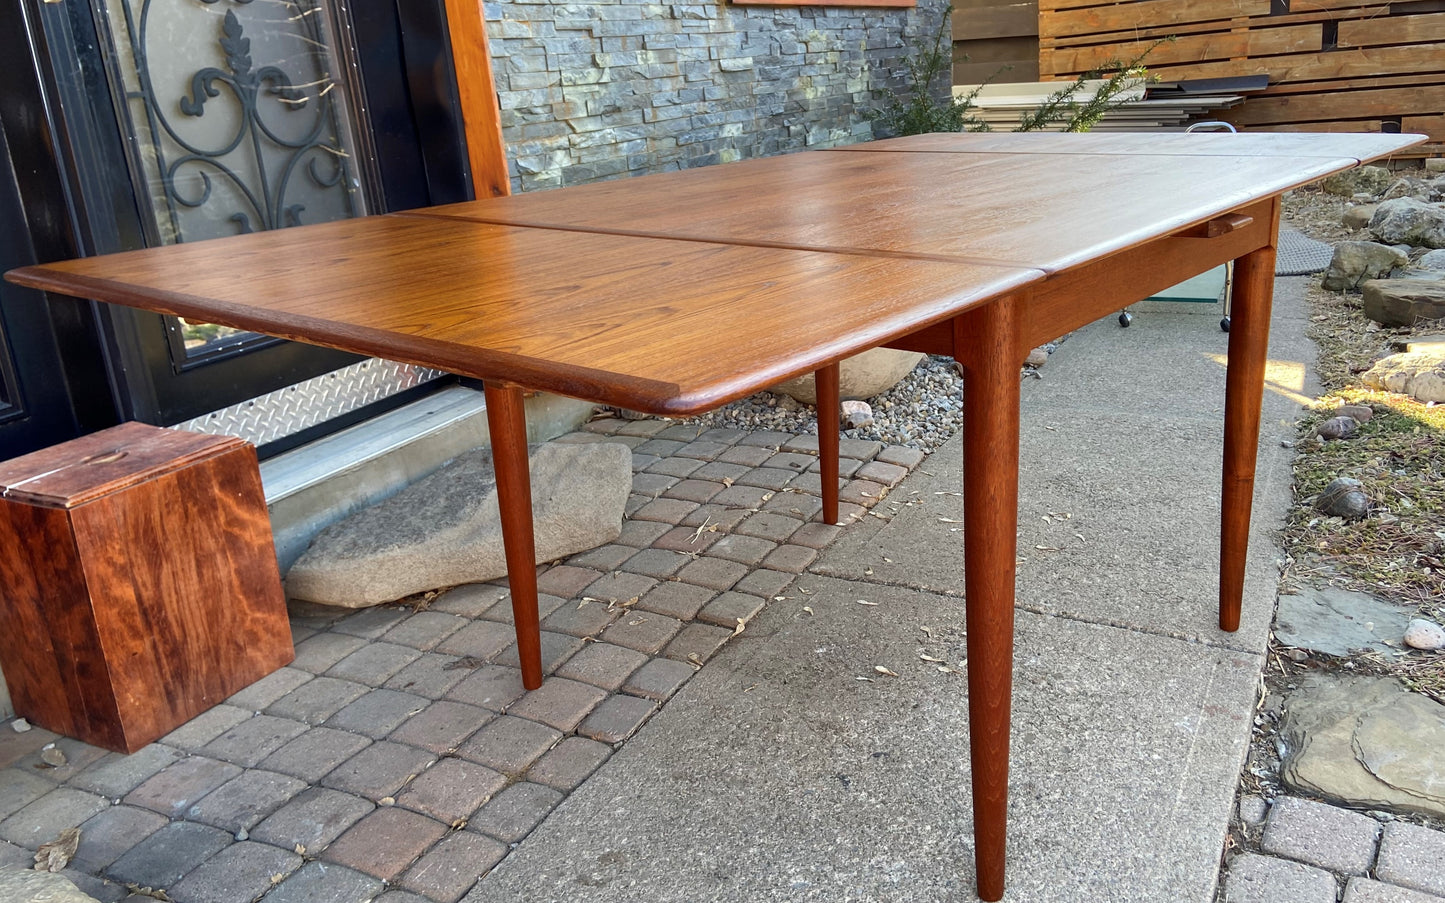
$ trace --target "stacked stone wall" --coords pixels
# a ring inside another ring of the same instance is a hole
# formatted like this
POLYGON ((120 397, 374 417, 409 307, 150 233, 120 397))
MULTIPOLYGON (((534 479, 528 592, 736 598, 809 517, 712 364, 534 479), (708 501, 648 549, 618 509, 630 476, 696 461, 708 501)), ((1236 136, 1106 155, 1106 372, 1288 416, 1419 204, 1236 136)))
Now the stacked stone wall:
POLYGON ((874 126, 862 115, 878 103, 877 92, 897 92, 906 83, 904 61, 920 38, 930 40, 947 6, 937 0, 921 0, 917 8, 801 7, 734 6, 723 1, 703 4, 502 0, 485 6, 513 190, 534 190, 872 139, 874 126))

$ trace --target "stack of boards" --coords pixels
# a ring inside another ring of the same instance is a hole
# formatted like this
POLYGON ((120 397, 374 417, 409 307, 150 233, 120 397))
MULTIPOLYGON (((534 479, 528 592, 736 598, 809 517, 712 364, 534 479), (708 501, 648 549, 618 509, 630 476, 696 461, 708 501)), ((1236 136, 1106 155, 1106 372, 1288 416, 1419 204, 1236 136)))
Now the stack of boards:
MULTIPOLYGON (((1104 114, 1103 119, 1092 127, 1092 131, 1146 131, 1153 130, 1182 131, 1191 123, 1214 118, 1216 112, 1242 104, 1246 98, 1241 93, 1195 94, 1166 90, 1174 86, 1148 85, 1142 82, 1125 88, 1114 99, 1122 102, 1104 114)), ((1066 81, 985 85, 974 98, 973 115, 996 131, 1008 131, 1018 126, 1022 119, 1056 92, 1071 85, 1066 81)), ((1069 100, 1080 106, 1087 102, 1105 82, 1101 80, 1087 80, 1076 89, 1069 100)), ((973 85, 953 86, 954 97, 962 99, 979 86, 973 85)), ((1067 123, 1067 119, 1047 125, 1045 130, 1062 131, 1067 123)))

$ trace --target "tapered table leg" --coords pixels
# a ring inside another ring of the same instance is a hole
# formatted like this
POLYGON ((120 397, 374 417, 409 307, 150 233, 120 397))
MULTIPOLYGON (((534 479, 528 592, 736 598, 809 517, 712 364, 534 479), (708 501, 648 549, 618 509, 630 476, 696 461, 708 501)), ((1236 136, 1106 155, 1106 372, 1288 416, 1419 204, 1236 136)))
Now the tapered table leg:
POLYGON ((840 435, 839 364, 833 363, 817 370, 815 376, 822 497, 822 517, 825 523, 837 525, 839 520, 839 453, 840 435))
POLYGON ((999 901, 1004 891, 1016 553, 1021 348, 1016 298, 1006 297, 955 319, 955 351, 964 367, 964 436, 965 574, 969 726, 978 893, 985 901, 999 901))
POLYGON ((1272 245, 1252 252, 1236 260, 1228 354, 1223 462, 1219 605, 1219 623, 1222 630, 1237 631, 1241 612, 1264 380, 1267 357, 1276 251, 1272 245))
POLYGON ((519 387, 487 381, 484 385, 486 409, 496 476, 504 546, 523 684, 528 690, 540 687, 543 679, 541 661, 536 572, 535 540, 533 529, 528 450, 523 397, 519 387))

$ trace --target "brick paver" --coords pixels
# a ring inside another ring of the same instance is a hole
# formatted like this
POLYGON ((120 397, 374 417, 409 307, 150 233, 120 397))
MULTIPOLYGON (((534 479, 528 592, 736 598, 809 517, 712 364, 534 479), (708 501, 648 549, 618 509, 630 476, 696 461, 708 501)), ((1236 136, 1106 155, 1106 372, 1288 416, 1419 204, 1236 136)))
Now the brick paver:
POLYGON ((789 539, 790 543, 818 550, 823 549, 841 534, 841 527, 816 521, 804 523, 789 539))
POLYGON ((618 691, 629 675, 648 661, 648 655, 627 648, 603 642, 589 644, 567 661, 557 672, 558 677, 584 682, 610 692, 618 691))
POLYGON ((693 623, 683 627, 662 652, 668 658, 703 664, 734 635, 734 629, 706 624, 693 623))
POLYGON ((714 543, 726 535, 714 529, 710 525, 701 531, 694 527, 678 526, 667 530, 653 541, 652 548, 684 553, 689 555, 703 553, 714 543))
POLYGON ((651 472, 645 472, 634 475, 632 489, 634 493, 649 499, 657 499, 682 480, 678 477, 663 473, 651 472))
POLYGON ((112 864, 106 875, 113 880, 154 888, 170 888, 189 872, 234 842, 232 835, 217 828, 189 822, 172 822, 151 834, 112 864))
POLYGON ((389 678, 419 656, 418 650, 408 647, 379 641, 368 644, 335 664, 325 673, 329 676, 349 680, 372 687, 379 687, 389 678))
MULTIPOLYGON (((509 598, 504 602, 494 606, 482 616, 486 619, 509 626, 515 625, 514 611, 509 598)), ((543 619, 567 601, 555 595, 539 593, 537 601, 538 616, 543 619)))
POLYGON ((580 735, 608 744, 615 744, 627 739, 656 711, 657 703, 653 700, 638 696, 614 695, 605 700, 585 718, 576 730, 580 735))
POLYGON ((475 884, 479 877, 490 871, 507 853, 507 847, 493 839, 472 832, 460 832, 447 837, 424 855, 399 881, 401 887, 414 891, 438 903, 455 903, 475 884))
POLYGON ((692 559, 688 554, 664 549, 652 548, 639 551, 621 566, 628 573, 641 575, 659 580, 663 580, 673 575, 692 559))
POLYGON ((478 620, 457 631, 438 644, 435 651, 442 654, 454 656, 467 656, 482 660, 489 660, 506 648, 515 639, 515 632, 509 625, 493 620, 478 620))
POLYGON ((7 726, 14 722, 4 722, 6 728, 0 731, 0 768, 5 768, 22 758, 38 750, 48 743, 58 739, 59 735, 34 726, 29 731, 21 732, 14 731, 7 726))
POLYGON ((301 722, 260 713, 228 730, 199 750, 201 754, 245 767, 253 767, 272 752, 307 730, 307 726, 301 722))
POLYGON ((431 650, 445 638, 468 623, 467 619, 454 614, 436 611, 423 611, 409 617, 383 635, 382 640, 388 643, 409 647, 423 651, 431 650))
POLYGON ((815 560, 818 554, 817 550, 803 546, 792 544, 780 546, 767 556, 762 562, 762 567, 792 574, 800 574, 815 560))
POLYGON ((1355 876, 1349 880, 1341 903, 1440 903, 1444 898, 1407 888, 1355 876))
POLYGON ((332 728, 322 727, 309 729, 272 753, 260 762, 260 768, 293 776, 309 783, 316 783, 326 774, 370 744, 371 740, 364 736, 332 728))
POLYGON ((897 465, 875 461, 871 461, 859 468, 855 475, 859 479, 873 482, 891 489, 899 483, 908 473, 908 469, 897 465))
POLYGON ((509 786, 480 809, 469 822, 468 829, 481 832, 507 843, 520 842, 563 798, 563 793, 544 785, 523 781, 509 786))
POLYGON ((695 669, 689 664, 664 658, 655 658, 632 674, 622 687, 625 693, 640 696, 659 701, 664 701, 669 698, 695 673, 695 669))
MULTIPOLYGON (((97 793, 112 798, 118 798, 127 794, 141 783, 175 761, 180 755, 177 751, 159 744, 151 744, 130 755, 111 754, 98 760, 70 781, 71 786, 97 793)), ((0 782, 0 819, 6 814, 4 803, 7 794, 0 782)))
POLYGON ((34 773, 17 769, 0 769, 0 822, 29 804, 55 789, 55 784, 34 773))
POLYGON ((498 665, 484 665, 473 670, 447 693, 449 699, 497 712, 503 711, 525 693, 519 670, 498 665))
POLYGON ((282 697, 266 708, 265 713, 313 725, 319 725, 346 705, 368 692, 369 688, 362 684, 329 676, 316 678, 282 697))
POLYGON ((390 741, 381 741, 364 749, 330 772, 321 782, 325 786, 377 801, 394 796, 414 776, 420 773, 435 760, 435 756, 427 751, 390 741))
POLYGON ((453 614, 466 618, 476 618, 501 601, 507 594, 506 589, 493 584, 468 584, 456 587, 442 594, 431 603, 430 610, 453 614))
POLYGON ((243 841, 221 851, 194 870, 170 891, 174 899, 197 903, 250 903, 278 882, 301 866, 303 860, 299 855, 265 844, 243 841))
POLYGON ((724 591, 729 589, 747 574, 748 566, 741 563, 714 558, 704 557, 689 563, 679 572, 678 577, 685 582, 715 590, 724 591))
POLYGON ((578 786, 610 757, 612 749, 606 744, 582 737, 573 736, 566 738, 540 758, 527 773, 527 779, 532 782, 545 785, 565 792, 573 790, 578 786))
POLYGON ((291 667, 315 674, 320 674, 367 643, 364 638, 340 633, 322 632, 308 638, 296 646, 296 655, 291 667))
MULTIPOLYGON (((720 538, 708 551, 709 556, 742 564, 749 567, 756 566, 777 548, 777 541, 760 537, 735 533, 720 538)), ((746 522, 741 527, 748 527, 756 518, 768 516, 760 513, 746 522)))
POLYGON ((139 785, 123 799, 126 803, 150 809, 172 818, 179 818, 193 805, 216 788, 240 775, 243 769, 232 764, 197 756, 178 760, 139 785))
POLYGON ((1315 801, 1292 797, 1280 797, 1271 807, 1261 843, 1263 852, 1298 860, 1324 869, 1352 875, 1364 875, 1374 862, 1379 824, 1365 815, 1315 801))
POLYGON ((699 527, 725 534, 733 530, 754 512, 746 508, 709 503, 699 507, 682 519, 679 525, 695 529, 699 527))
POLYGON ((443 823, 412 811, 394 807, 383 807, 377 809, 352 826, 325 850, 323 858, 385 881, 390 881, 405 870, 429 847, 447 833, 448 829, 443 823))
POLYGON ((288 666, 262 678, 234 694, 226 701, 231 705, 255 711, 260 711, 286 694, 312 679, 314 675, 299 668, 288 666))
POLYGON ((81 825, 80 840, 74 859, 76 865, 92 872, 99 873, 153 833, 166 825, 169 821, 160 814, 136 807, 121 805, 102 810, 81 825))
POLYGON ((734 591, 721 594, 706 605, 697 615, 698 620, 730 629, 734 628, 739 620, 747 622, 760 612, 766 604, 766 600, 758 596, 734 591))
POLYGON ((508 709, 508 714, 538 722, 563 732, 570 732, 606 695, 604 691, 590 684, 557 677, 545 681, 540 688, 531 691, 508 709))
MULTIPOLYGON (((325 726, 364 735, 376 739, 382 739, 405 721, 425 708, 430 701, 420 696, 389 689, 377 689, 369 692, 350 703, 328 719, 325 726)), ((457 674, 458 680, 463 675, 457 674)))
POLYGON ((375 606, 347 616, 334 624, 331 630, 368 639, 376 639, 407 617, 409 613, 406 609, 396 606, 375 606))
POLYGON ((698 508, 699 504, 695 502, 672 498, 659 498, 648 502, 632 513, 631 517, 638 520, 653 521, 676 525, 682 523, 683 519, 698 508))
POLYGON ((887 446, 878 452, 876 460, 883 463, 894 464, 911 469, 921 463, 925 457, 924 453, 920 450, 904 446, 887 446))
POLYGON ((457 657, 438 653, 423 653, 420 657, 387 680, 384 685, 386 689, 399 691, 429 700, 440 698, 466 676, 467 670, 456 665, 457 657))
POLYGON ((579 594, 589 585, 601 577, 602 573, 594 569, 567 565, 560 565, 548 569, 538 577, 538 589, 540 593, 546 593, 565 599, 569 599, 579 594))
POLYGON ((714 590, 679 581, 668 581, 658 585, 643 595, 635 605, 636 610, 646 611, 682 620, 691 620, 702 607, 716 595, 714 590))
POLYGON ((314 855, 326 847, 355 823, 376 808, 373 803, 350 794, 319 787, 312 787, 298 795, 252 829, 250 833, 253 839, 293 850, 299 845, 307 854, 314 855))
POLYGON ((740 524, 736 529, 737 534, 765 539, 775 543, 785 542, 798 530, 803 526, 803 521, 797 518, 770 512, 760 512, 740 524))
MULTIPOLYGON (((541 655, 543 674, 552 674, 559 666, 584 645, 584 641, 580 638, 545 629, 541 633, 541 655)), ((516 669, 520 668, 518 650, 515 642, 494 659, 497 664, 516 669)))
POLYGON ((678 619, 646 611, 631 610, 610 625, 601 635, 601 641, 651 654, 660 651, 682 627, 678 619))
POLYGON ((458 755, 508 775, 518 776, 562 738, 562 732, 531 720, 505 715, 493 720, 458 749, 458 755))
POLYGON ((196 750, 210 742, 230 728, 252 717, 254 713, 248 709, 222 704, 212 708, 182 725, 163 737, 160 742, 166 745, 189 751, 196 750))
POLYGON ((469 736, 494 717, 495 713, 486 709, 450 700, 442 700, 432 704, 408 720, 391 735, 392 740, 431 751, 439 755, 453 751, 469 736))
POLYGON ((92 764, 107 754, 106 750, 69 737, 60 737, 14 763, 14 769, 39 773, 54 783, 65 783, 92 764), (43 755, 53 755, 57 752, 64 757, 64 764, 56 766, 44 761, 43 755))
POLYGON ((1401 822, 1394 822, 1385 827, 1375 871, 1379 880, 1440 896, 1445 898, 1445 832, 1401 822))
POLYGON ((1296 862, 1248 853, 1244 853, 1235 858, 1230 865, 1225 887, 1224 903, 1333 903, 1336 899, 1336 885, 1334 877, 1327 872, 1296 862))
POLYGON ((501 773, 481 765, 458 758, 447 758, 438 762, 417 777, 397 798, 397 805, 418 811, 450 825, 465 819, 506 785, 506 778, 501 773))
POLYGON ((733 589, 737 592, 760 596, 766 599, 771 599, 777 596, 793 582, 795 575, 786 571, 766 569, 759 569, 748 574, 736 583, 733 589))
POLYGON ((313 861, 307 863, 289 876, 264 898, 268 903, 354 903, 374 899, 385 886, 375 878, 336 864, 313 861))
POLYGON ((308 787, 307 783, 288 775, 256 769, 248 771, 221 786, 186 811, 186 819, 220 828, 234 834, 251 828, 308 787))
POLYGON ((624 524, 616 542, 621 545, 637 548, 646 548, 672 529, 668 524, 646 521, 627 520, 624 524))
POLYGON ((621 613, 622 609, 603 602, 583 598, 576 601, 571 601, 561 606, 542 621, 541 629, 577 637, 591 637, 599 633, 621 613))

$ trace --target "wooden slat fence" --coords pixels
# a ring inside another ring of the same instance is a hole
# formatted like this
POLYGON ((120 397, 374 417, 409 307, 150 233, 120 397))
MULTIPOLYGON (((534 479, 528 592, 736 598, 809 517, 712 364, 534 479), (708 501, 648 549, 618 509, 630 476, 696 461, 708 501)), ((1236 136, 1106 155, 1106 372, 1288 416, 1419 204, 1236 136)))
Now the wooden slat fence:
POLYGON ((1270 88, 1223 115, 1242 129, 1272 131, 1400 131, 1428 133, 1434 140, 1416 153, 1445 153, 1445 0, 1386 3, 1346 0, 1133 0, 1105 4, 1095 0, 1038 0, 1039 70, 1043 80, 1066 79, 1115 59, 1129 59, 1162 38, 1174 39, 1155 48, 1145 62, 1151 72, 1165 81, 1269 74, 1270 88))

